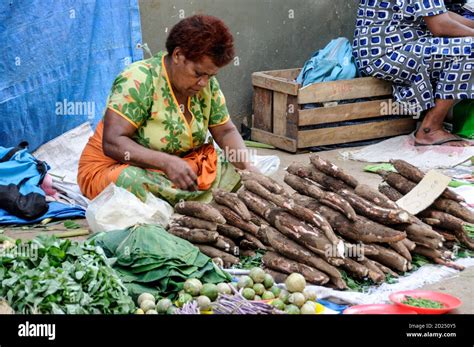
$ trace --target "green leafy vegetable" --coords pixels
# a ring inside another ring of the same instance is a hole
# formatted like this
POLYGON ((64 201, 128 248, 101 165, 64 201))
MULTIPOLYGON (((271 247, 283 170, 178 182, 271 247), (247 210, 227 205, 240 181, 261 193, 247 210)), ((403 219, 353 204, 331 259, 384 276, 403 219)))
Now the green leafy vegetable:
POLYGON ((126 314, 134 311, 134 304, 122 282, 108 263, 103 250, 92 242, 81 244, 67 240, 62 240, 49 236, 40 236, 24 244, 17 240, 16 248, 0 252, 0 297, 4 297, 17 313, 29 314, 33 313, 74 314, 126 314))
POLYGON ((414 254, 412 257, 412 268, 410 272, 412 272, 427 264, 431 264, 432 262, 427 258, 423 256, 418 254, 414 254))
POLYGON ((474 224, 465 224, 467 225, 463 225, 465 226, 463 227, 466 232, 468 236, 468 237, 473 238, 474 238, 474 224))
POLYGON ((405 298, 401 303, 412 306, 424 308, 434 308, 438 309, 444 307, 444 304, 438 301, 422 298, 417 298, 410 296, 405 296, 405 298))
POLYGON ((354 291, 361 292, 367 292, 367 291, 371 286, 375 285, 375 283, 369 279, 362 280, 356 279, 347 274, 347 272, 341 269, 339 269, 344 280, 349 288, 354 291))
POLYGON ((371 164, 364 167, 364 171, 373 173, 377 173, 380 169, 381 170, 389 172, 397 172, 393 165, 389 163, 383 163, 379 164, 371 164))
POLYGON ((266 144, 254 141, 249 140, 245 140, 244 142, 246 146, 246 147, 251 148, 256 148, 271 149, 275 149, 275 147, 271 145, 266 144))
POLYGON ((64 226, 68 229, 79 229, 81 226, 76 222, 71 220, 67 220, 64 222, 64 226))
POLYGON ((234 268, 241 269, 251 269, 255 267, 261 267, 262 265, 262 258, 265 253, 264 251, 258 250, 257 252, 256 250, 256 255, 252 257, 242 256, 241 255, 239 264, 235 265, 234 268))

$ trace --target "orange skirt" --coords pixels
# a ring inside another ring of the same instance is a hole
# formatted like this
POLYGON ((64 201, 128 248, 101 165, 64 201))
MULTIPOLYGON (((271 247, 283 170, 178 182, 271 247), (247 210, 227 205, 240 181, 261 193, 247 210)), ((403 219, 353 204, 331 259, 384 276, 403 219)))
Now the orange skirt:
MULTIPOLYGON (((124 169, 131 165, 121 163, 109 157, 104 154, 102 145, 103 137, 103 120, 98 123, 94 134, 89 140, 82 153, 79 163, 78 175, 77 180, 82 193, 89 199, 93 199, 99 194, 111 183, 115 183, 124 169)), ((197 181, 198 189, 204 191, 209 189, 215 180, 217 175, 217 152, 212 144, 205 144, 182 158, 188 163, 197 176, 197 181)), ((151 171, 162 172, 155 169, 147 169, 151 171)))

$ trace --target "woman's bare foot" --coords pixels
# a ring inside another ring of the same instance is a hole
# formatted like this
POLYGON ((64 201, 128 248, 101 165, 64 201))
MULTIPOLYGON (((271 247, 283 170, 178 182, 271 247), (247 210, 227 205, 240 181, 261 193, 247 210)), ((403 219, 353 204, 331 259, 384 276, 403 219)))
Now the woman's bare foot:
POLYGON ((472 145, 468 141, 461 140, 459 137, 448 132, 443 129, 420 128, 415 135, 415 145, 422 145, 426 146, 431 145, 439 145, 457 147, 467 147, 472 145))
POLYGON ((457 136, 448 132, 443 129, 443 122, 446 117, 449 110, 454 104, 454 100, 444 99, 436 99, 434 107, 428 110, 423 120, 419 129, 415 135, 415 145, 421 146, 438 145, 458 147, 465 147, 472 145, 468 142, 463 140, 457 136))

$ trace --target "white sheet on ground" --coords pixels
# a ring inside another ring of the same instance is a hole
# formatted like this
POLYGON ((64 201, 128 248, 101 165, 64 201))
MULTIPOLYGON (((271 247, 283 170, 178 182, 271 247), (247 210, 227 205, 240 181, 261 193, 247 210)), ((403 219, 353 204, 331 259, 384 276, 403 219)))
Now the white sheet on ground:
MULTIPOLYGON (((425 285, 435 283, 447 278, 457 276, 459 271, 448 267, 437 265, 429 264, 423 266, 409 275, 398 278, 397 282, 392 284, 384 283, 377 287, 372 287, 365 293, 346 291, 340 291, 320 286, 309 286, 316 290, 318 294, 318 298, 322 299, 332 297, 339 298, 347 302, 355 305, 360 304, 372 304, 389 303, 389 295, 397 291, 417 289, 425 285)), ((474 266, 474 258, 465 258, 459 259, 454 263, 467 267, 474 266)))
POLYGON ((438 168, 448 168, 453 167, 468 160, 474 156, 474 146, 468 147, 436 146, 414 146, 414 137, 412 134, 392 138, 360 149, 345 151, 341 151, 342 158, 373 163, 384 162, 388 162, 392 159, 402 159, 416 166, 425 171, 438 168))
POLYGON ((83 123, 83 124, 73 129, 46 143, 37 149, 33 154, 37 158, 48 163, 51 167, 49 173, 58 176, 64 177, 66 181, 76 183, 79 159, 82 152, 89 138, 93 133, 92 129, 89 123, 83 123))
POLYGON ((462 186, 455 188, 451 188, 453 191, 462 196, 465 200, 467 205, 470 209, 474 211, 474 186, 462 186))
POLYGON ((37 158, 48 163, 51 168, 49 172, 53 179, 53 187, 63 193, 75 203, 83 207, 87 207, 89 200, 83 196, 77 184, 77 177, 79 158, 87 142, 93 133, 90 123, 86 122, 79 126, 66 132, 58 137, 46 143, 37 149, 33 154, 37 158))

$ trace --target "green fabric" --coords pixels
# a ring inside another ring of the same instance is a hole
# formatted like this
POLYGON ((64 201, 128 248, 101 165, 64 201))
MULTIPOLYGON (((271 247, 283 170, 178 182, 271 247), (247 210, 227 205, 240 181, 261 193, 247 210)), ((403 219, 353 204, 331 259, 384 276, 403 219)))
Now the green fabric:
POLYGON ((373 173, 377 173, 380 169, 381 170, 389 172, 396 172, 396 171, 393 165, 389 163, 380 163, 382 164, 368 165, 364 167, 364 171, 373 173))
POLYGON ((453 114, 453 133, 469 139, 474 139, 474 100, 463 100, 458 104, 454 107, 453 114))
POLYGON ((184 281, 189 278, 198 278, 205 283, 218 283, 231 280, 231 276, 217 267, 210 258, 200 252, 198 248, 185 240, 170 234, 161 227, 154 225, 138 225, 128 229, 101 233, 93 237, 95 244, 102 247, 108 256, 116 259, 114 268, 133 297, 145 291, 158 295, 174 295, 183 288, 184 281))
POLYGON ((449 187, 456 188, 462 186, 474 186, 474 183, 467 182, 461 181, 459 181, 455 179, 454 179, 449 183, 449 187))

